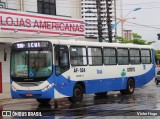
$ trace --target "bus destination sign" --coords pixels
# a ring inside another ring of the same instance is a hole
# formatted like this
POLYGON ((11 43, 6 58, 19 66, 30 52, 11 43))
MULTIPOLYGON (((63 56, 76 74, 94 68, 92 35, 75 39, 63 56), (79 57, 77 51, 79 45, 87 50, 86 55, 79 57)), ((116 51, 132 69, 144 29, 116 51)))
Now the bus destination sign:
POLYGON ((26 48, 44 48, 48 47, 48 42, 19 42, 21 43, 16 43, 15 46, 15 48, 19 49, 26 48))

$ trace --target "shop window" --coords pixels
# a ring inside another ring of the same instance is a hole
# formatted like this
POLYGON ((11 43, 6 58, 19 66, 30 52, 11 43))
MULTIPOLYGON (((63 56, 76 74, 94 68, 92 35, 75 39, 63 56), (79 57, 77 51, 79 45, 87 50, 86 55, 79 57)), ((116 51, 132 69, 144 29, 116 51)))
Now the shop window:
POLYGON ((47 14, 52 15, 56 15, 56 0, 37 0, 38 8, 38 13, 47 14))

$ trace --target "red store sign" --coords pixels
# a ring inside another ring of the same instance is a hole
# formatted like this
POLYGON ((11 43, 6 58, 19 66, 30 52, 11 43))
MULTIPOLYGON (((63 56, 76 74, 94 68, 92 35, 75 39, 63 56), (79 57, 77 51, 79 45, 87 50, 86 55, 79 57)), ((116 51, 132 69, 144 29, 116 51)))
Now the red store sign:
POLYGON ((51 35, 60 36, 58 35, 67 36, 84 36, 84 21, 80 19, 76 19, 60 17, 56 16, 45 15, 32 13, 22 12, 8 10, 0 9, 0 29, 1 31, 14 32, 12 31, 19 33, 39 34, 42 35, 51 35))

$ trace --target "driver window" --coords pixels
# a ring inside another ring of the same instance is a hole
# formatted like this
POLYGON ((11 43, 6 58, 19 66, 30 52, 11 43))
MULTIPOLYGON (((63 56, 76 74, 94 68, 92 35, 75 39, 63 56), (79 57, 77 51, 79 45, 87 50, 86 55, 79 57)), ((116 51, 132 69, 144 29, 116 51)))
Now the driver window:
POLYGON ((56 74, 57 76, 63 73, 69 69, 69 56, 68 47, 66 46, 61 46, 57 45, 56 47, 55 45, 55 60, 56 74))

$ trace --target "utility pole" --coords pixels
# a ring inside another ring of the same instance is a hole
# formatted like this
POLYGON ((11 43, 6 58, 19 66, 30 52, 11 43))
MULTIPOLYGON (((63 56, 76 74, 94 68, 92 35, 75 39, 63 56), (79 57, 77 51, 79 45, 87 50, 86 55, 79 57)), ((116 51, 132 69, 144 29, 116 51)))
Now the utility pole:
POLYGON ((158 33, 157 36, 158 36, 158 40, 160 40, 160 33, 158 33))
POLYGON ((102 42, 103 39, 102 34, 103 36, 102 27, 102 16, 101 18, 102 11, 101 4, 101 0, 96 0, 97 14, 97 19, 98 25, 97 23, 98 31, 98 38, 99 42, 102 42))
POLYGON ((111 21, 112 16, 111 18, 112 11, 110 10, 112 10, 111 5, 112 7, 112 1, 114 0, 106 0, 107 16, 107 20, 108 32, 108 36, 110 44, 112 41, 112 29, 111 25, 112 19, 111 21))
MULTIPOLYGON (((116 4, 116 0, 114 0, 114 17, 115 15, 114 21, 115 19, 115 25, 117 22, 117 13, 116 8, 117 10, 116 6, 117 8, 116 4)), ((115 37, 115 42, 117 42, 116 38, 117 34, 117 27, 115 27, 115 34, 114 39, 115 37)), ((113 28, 112 27, 112 29, 113 29, 113 28)))

